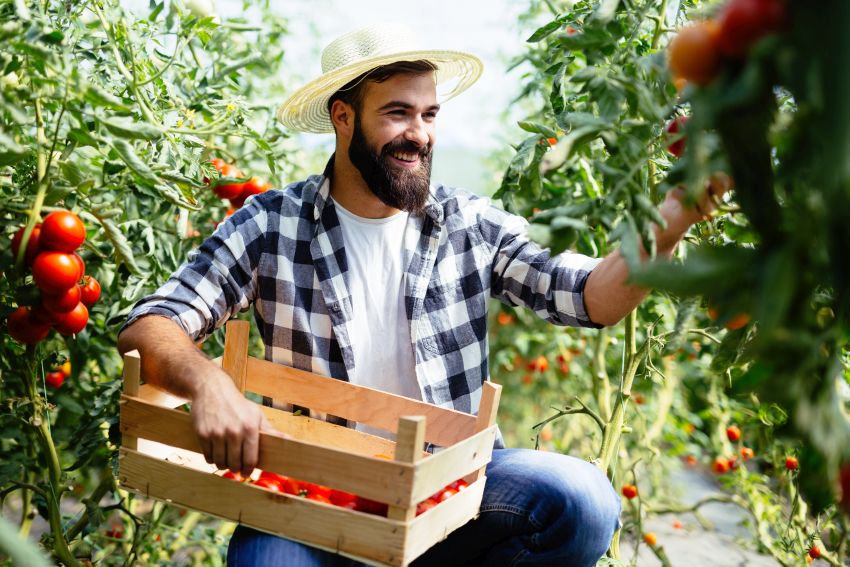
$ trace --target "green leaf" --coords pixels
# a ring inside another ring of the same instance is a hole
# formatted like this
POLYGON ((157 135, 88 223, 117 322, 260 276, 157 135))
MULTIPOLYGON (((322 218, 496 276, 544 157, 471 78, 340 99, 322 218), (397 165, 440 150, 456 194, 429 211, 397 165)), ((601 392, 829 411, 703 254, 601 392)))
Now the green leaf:
POLYGON ((557 138, 557 132, 553 129, 543 124, 524 121, 519 121, 518 126, 522 129, 528 132, 540 134, 547 138, 557 138))
POLYGON ((102 119, 101 122, 112 134, 125 138, 151 140, 155 140, 161 137, 163 133, 162 129, 145 121, 137 120, 127 117, 115 117, 102 119))
POLYGON ((122 231, 114 221, 110 219, 99 219, 98 217, 97 221, 103 227, 105 235, 112 245, 117 259, 119 263, 123 263, 133 274, 140 274, 141 272, 135 260, 131 245, 122 231))
POLYGON ((561 17, 546 24, 535 31, 526 41, 530 43, 538 42, 545 38, 558 29, 563 25, 564 19, 561 17))
POLYGON ((65 178, 71 185, 76 186, 80 185, 85 179, 83 174, 79 167, 74 162, 64 161, 60 163, 60 169, 65 178))
POLYGON ((160 178, 156 174, 145 162, 141 160, 134 150, 131 144, 123 139, 112 139, 112 146, 127 166, 140 177, 146 181, 154 185, 160 182, 160 178))
POLYGON ((594 13, 593 18, 594 19, 602 23, 607 23, 613 19, 620 2, 620 0, 602 0, 594 13))
POLYGON ((130 111, 131 107, 127 106, 122 100, 111 93, 105 90, 95 83, 90 83, 84 94, 84 99, 90 104, 95 107, 109 108, 115 110, 126 111, 130 111))

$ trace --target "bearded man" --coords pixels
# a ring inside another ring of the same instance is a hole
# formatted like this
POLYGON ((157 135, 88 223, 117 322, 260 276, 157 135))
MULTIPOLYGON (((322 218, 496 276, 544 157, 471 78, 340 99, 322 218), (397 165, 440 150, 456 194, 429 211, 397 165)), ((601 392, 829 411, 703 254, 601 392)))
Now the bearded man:
MULTIPOLYGON (((647 291, 627 285, 628 267, 619 252, 600 260, 572 253, 553 256, 527 239, 526 221, 473 194, 431 182, 430 171, 439 105, 436 87, 453 82, 442 102, 468 88, 481 75, 481 61, 466 53, 425 49, 413 44, 413 32, 399 25, 381 25, 353 32, 334 41, 322 52, 323 75, 293 94, 277 113, 282 123, 293 130, 335 134, 336 148, 323 174, 252 197, 208 238, 160 289, 137 304, 119 336, 120 351, 139 350, 144 379, 191 400, 193 422, 208 462, 248 475, 257 464, 259 431, 271 428, 257 405, 245 399, 228 376, 195 348, 194 343, 252 305, 268 360, 473 414, 478 412, 483 383, 488 380, 487 315, 489 298, 527 307, 554 324, 593 327, 614 324, 639 304, 647 291)), ((607 478, 594 465, 571 456, 504 447, 500 439, 489 463, 480 515, 423 555, 413 565, 512 565, 591 566, 603 555, 619 522, 620 501, 607 478)), ((239 525, 231 538, 228 565, 349 566, 358 562, 239 525)), ((712 209, 707 197, 700 211, 684 206, 674 193, 660 207, 668 226, 656 229, 659 254, 669 256, 689 227, 712 209)))

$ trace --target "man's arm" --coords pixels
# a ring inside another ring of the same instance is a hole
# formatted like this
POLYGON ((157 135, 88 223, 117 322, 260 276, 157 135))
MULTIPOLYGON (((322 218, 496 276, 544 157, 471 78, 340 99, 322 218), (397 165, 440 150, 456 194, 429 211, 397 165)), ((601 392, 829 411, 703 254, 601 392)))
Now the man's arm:
POLYGON ((163 316, 151 315, 140 318, 122 331, 118 338, 118 348, 122 355, 134 349, 139 351, 141 359, 141 376, 145 381, 191 401, 193 423, 207 461, 222 469, 228 468, 248 476, 255 467, 258 459, 259 431, 273 429, 258 405, 246 399, 226 373, 210 361, 196 346, 179 325, 163 316))
MULTIPOLYGON (((589 318, 594 322, 603 325, 614 325, 640 304, 649 291, 645 288, 627 284, 629 269, 625 259, 618 250, 608 255, 590 274, 585 286, 584 299, 589 318)), ((672 190, 659 208, 661 214, 667 222, 667 226, 664 230, 656 226, 657 256, 664 258, 671 257, 676 247, 690 227, 715 209, 711 195, 721 196, 727 189, 719 183, 713 183, 707 190, 697 207, 687 206, 682 202, 684 191, 680 189, 672 190)), ((641 248, 641 260, 648 260, 648 254, 641 248)))

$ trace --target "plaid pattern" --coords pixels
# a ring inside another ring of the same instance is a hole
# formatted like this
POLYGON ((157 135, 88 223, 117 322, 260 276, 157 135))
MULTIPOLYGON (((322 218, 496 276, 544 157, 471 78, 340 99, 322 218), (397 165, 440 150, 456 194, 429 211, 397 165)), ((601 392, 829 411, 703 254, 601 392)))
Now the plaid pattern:
MULTIPOLYGON (((346 381, 355 364, 350 339, 352 308, 342 234, 326 177, 321 175, 252 197, 220 226, 156 292, 140 301, 131 311, 125 326, 145 315, 156 314, 171 318, 197 341, 254 303, 255 319, 266 347, 265 359, 346 381)), ((587 318, 582 295, 587 277, 599 260, 568 252, 554 257, 527 239, 525 220, 496 208, 485 198, 439 185, 431 187, 431 198, 423 216, 410 215, 404 243, 406 272, 404 290, 417 376, 425 402, 465 412, 477 414, 483 382, 489 378, 487 330, 488 299, 493 296, 512 305, 525 305, 556 325, 598 327, 587 318)))

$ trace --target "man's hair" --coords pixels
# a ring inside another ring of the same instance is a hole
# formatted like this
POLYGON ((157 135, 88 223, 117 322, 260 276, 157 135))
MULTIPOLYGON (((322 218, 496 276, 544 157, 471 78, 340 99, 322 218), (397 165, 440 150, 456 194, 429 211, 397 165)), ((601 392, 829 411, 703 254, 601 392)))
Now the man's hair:
POLYGON ((361 110, 366 83, 370 82, 381 83, 396 75, 403 74, 421 74, 436 71, 437 67, 432 62, 425 60, 418 60, 414 61, 401 61, 377 67, 360 75, 343 86, 330 97, 327 104, 329 114, 334 101, 340 100, 352 106, 357 114, 361 110))

